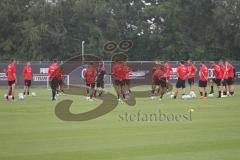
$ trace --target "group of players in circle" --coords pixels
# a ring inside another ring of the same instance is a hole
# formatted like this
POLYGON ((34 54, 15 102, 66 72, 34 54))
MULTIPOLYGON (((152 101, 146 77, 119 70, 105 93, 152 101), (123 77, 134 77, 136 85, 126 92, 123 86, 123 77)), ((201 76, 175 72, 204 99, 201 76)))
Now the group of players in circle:
MULTIPOLYGON (((232 64, 227 60, 220 60, 216 62, 211 61, 208 69, 207 65, 202 61, 200 62, 199 75, 199 79, 198 86, 200 95, 199 99, 204 99, 208 96, 207 91, 208 93, 207 87, 208 81, 210 82, 211 88, 209 95, 213 95, 214 91, 214 84, 216 84, 218 91, 218 98, 234 95, 234 88, 235 70, 232 64), (213 69, 214 77, 209 81, 209 68, 213 69)), ((102 96, 104 92, 104 78, 107 73, 106 69, 101 61, 96 68, 93 62, 89 62, 87 67, 84 69, 83 76, 86 83, 86 100, 92 101, 94 97, 98 96, 102 96)), ((113 84, 117 94, 118 101, 127 100, 131 96, 130 75, 132 70, 126 61, 123 62, 118 59, 115 59, 112 65, 112 74, 113 84)), ((159 60, 155 60, 155 65, 152 70, 152 87, 150 95, 151 99, 156 99, 154 98, 160 93, 159 101, 163 98, 164 94, 168 93, 170 77, 173 71, 172 67, 167 60, 162 65, 159 60)), ((176 70, 177 79, 175 92, 173 93, 172 98, 176 99, 180 88, 182 91, 182 96, 186 95, 186 79, 190 87, 190 91, 189 95, 195 98, 196 96, 194 86, 194 80, 197 75, 198 70, 191 60, 187 60, 187 65, 185 65, 185 61, 182 60, 176 70)), ((48 69, 48 73, 50 85, 52 90, 52 101, 56 101, 56 95, 59 93, 64 94, 64 88, 63 90, 64 80, 64 72, 62 68, 58 65, 58 61, 55 59, 48 69)), ((16 66, 15 68, 16 60, 11 58, 11 62, 8 66, 4 71, 6 73, 8 80, 8 92, 6 96, 6 100, 14 100, 15 98, 14 93, 17 80, 16 73, 16 66)), ((27 62, 23 70, 24 88, 23 95, 29 95, 29 91, 31 84, 32 76, 32 72, 31 63, 27 62)))
MULTIPOLYGON (((92 101, 94 97, 98 96, 102 96, 104 92, 104 83, 105 75, 108 74, 105 67, 104 66, 102 62, 99 62, 98 67, 94 66, 92 62, 89 62, 87 68, 85 68, 83 73, 87 88, 86 87, 87 95, 86 99, 90 101, 92 101), (96 84, 96 88, 95 90, 95 86, 96 84)), ((130 86, 130 77, 129 75, 132 70, 131 69, 128 65, 127 62, 122 62, 121 63, 119 59, 116 59, 113 64, 111 69, 112 71, 111 75, 114 81, 114 87, 116 91, 117 95, 119 101, 121 101, 121 95, 124 100, 128 98, 131 93, 130 86)))

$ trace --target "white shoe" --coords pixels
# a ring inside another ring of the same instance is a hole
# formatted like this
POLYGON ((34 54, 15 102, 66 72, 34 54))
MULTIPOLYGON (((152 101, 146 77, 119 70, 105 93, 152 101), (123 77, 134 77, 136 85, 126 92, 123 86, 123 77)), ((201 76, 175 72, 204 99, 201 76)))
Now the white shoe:
POLYGON ((214 94, 209 94, 208 97, 213 98, 214 96, 214 94))
POLYGON ((151 96, 150 99, 153 100, 157 98, 155 96, 151 96))
POLYGON ((220 97, 225 98, 227 97, 227 95, 223 95, 220 97))
POLYGON ((125 102, 121 101, 123 100, 119 98, 118 101, 119 103, 123 104, 125 102))

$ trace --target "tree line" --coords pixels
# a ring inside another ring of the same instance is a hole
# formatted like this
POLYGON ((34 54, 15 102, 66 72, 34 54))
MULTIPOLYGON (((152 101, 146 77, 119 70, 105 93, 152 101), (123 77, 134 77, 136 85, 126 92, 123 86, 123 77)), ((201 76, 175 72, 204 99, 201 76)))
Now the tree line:
POLYGON ((109 53, 105 53, 103 49, 104 44, 109 41, 119 42, 122 40, 132 40, 134 44, 133 48, 128 53, 130 60, 152 60, 156 58, 172 60, 186 59, 190 58, 194 60, 216 60, 222 58, 227 58, 235 60, 240 60, 240 0, 59 0, 55 3, 50 3, 45 0, 0 0, 0 60, 7 60, 12 57, 22 60, 49 60, 56 58, 64 60, 73 56, 81 53, 81 42, 85 40, 85 53, 94 54, 108 61, 111 56, 109 53))

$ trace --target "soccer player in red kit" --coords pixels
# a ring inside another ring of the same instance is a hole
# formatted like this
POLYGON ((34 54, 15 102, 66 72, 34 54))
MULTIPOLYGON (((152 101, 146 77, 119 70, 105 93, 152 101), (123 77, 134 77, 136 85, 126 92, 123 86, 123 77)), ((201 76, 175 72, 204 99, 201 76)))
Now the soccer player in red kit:
POLYGON ((129 75, 131 71, 131 69, 128 65, 127 62, 124 62, 123 65, 124 74, 124 78, 123 82, 124 80, 124 85, 126 94, 131 94, 130 85, 130 76, 129 75))
POLYGON ((10 97, 13 100, 15 100, 15 94, 14 96, 15 91, 16 81, 17 81, 16 74, 16 70, 15 63, 16 65, 16 61, 13 57, 13 59, 11 59, 11 63, 8 65, 7 69, 8 85, 8 93, 6 97, 6 98, 8 101, 10 97))
POLYGON ((200 99, 202 99, 207 98, 207 90, 208 74, 208 69, 206 65, 205 65, 203 61, 200 62, 200 66, 199 77, 200 77, 199 81, 199 85, 200 99))
POLYGON ((160 83, 159 79, 159 75, 158 75, 160 70, 163 66, 161 65, 159 60, 156 60, 155 63, 155 65, 152 70, 152 84, 151 97, 149 98, 154 99, 155 99, 156 93, 157 92, 159 91, 159 85, 160 87, 159 81, 160 83))
POLYGON ((167 60, 166 62, 165 60, 165 67, 164 65, 165 69, 165 76, 167 80, 167 82, 170 78, 170 76, 172 71, 172 67, 167 60))
POLYGON ((188 64, 187 69, 188 75, 187 73, 188 83, 190 86, 190 95, 194 95, 193 94, 195 95, 194 90, 194 80, 197 69, 196 66, 191 62, 193 61, 189 59, 187 62, 188 64))
MULTIPOLYGON (((223 77, 222 73, 221 68, 218 64, 214 62, 210 62, 212 68, 214 73, 215 78, 211 80, 212 82, 210 83, 214 83, 216 84, 218 88, 218 94, 219 92, 218 97, 219 98, 221 98, 222 88, 222 77, 223 77)), ((211 84, 211 89, 210 94, 213 94, 214 92, 213 88, 213 84, 211 84)))
POLYGON ((125 98, 125 94, 123 89, 124 83, 125 73, 123 68, 124 68, 122 63, 118 60, 120 59, 116 59, 112 67, 112 73, 114 81, 114 86, 117 93, 118 101, 121 102, 122 102, 121 97, 121 95, 124 100, 125 98))
POLYGON ((187 75, 187 68, 184 64, 186 63, 182 60, 181 59, 180 64, 177 68, 177 75, 178 79, 176 85, 176 90, 174 95, 174 99, 176 99, 178 94, 179 89, 181 88, 182 90, 182 95, 185 95, 186 91, 186 87, 185 83, 187 75))
POLYGON ((232 64, 230 64, 229 60, 226 60, 225 63, 226 69, 226 73, 228 78, 227 81, 228 91, 231 96, 235 95, 234 94, 234 84, 233 86, 234 82, 234 73, 235 75, 234 70, 234 66, 233 68, 232 64))
POLYGON ((160 64, 159 69, 158 67, 154 74, 158 75, 157 76, 157 78, 159 82, 158 81, 159 87, 158 92, 160 92, 160 95, 159 100, 161 101, 163 97, 163 96, 167 91, 168 88, 166 74, 166 70, 165 66, 161 65, 160 64))
POLYGON ((57 63, 57 60, 55 59, 54 58, 53 62, 48 69, 48 72, 49 80, 52 92, 52 101, 55 101, 56 99, 56 92, 59 85, 59 80, 58 82, 59 78, 58 80, 59 76, 59 67, 57 63))
POLYGON ((94 95, 95 91, 95 82, 97 74, 97 71, 92 62, 91 61, 88 65, 88 66, 84 72, 84 77, 86 82, 87 90, 87 100, 93 101, 92 100, 94 99, 92 99, 94 95))
POLYGON ((220 60, 219 63, 221 68, 222 76, 223 74, 222 79, 222 89, 223 93, 222 97, 226 97, 227 95, 228 88, 227 83, 228 78, 227 69, 225 65, 224 64, 223 60, 220 60))
POLYGON ((165 73, 164 77, 166 78, 167 88, 168 91, 168 83, 170 79, 170 76, 172 71, 172 67, 167 60, 166 62, 165 60, 165 67, 164 65, 165 69, 165 73))
POLYGON ((29 92, 31 84, 32 76, 32 72, 31 63, 29 62, 27 62, 26 65, 23 70, 24 84, 24 91, 23 93, 25 97, 26 93, 27 93, 28 96, 29 94, 29 92))

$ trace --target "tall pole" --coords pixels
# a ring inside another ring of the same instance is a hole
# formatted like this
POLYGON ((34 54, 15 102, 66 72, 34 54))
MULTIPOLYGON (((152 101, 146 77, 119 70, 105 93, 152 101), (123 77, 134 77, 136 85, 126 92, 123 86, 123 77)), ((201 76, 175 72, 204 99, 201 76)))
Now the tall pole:
POLYGON ((82 41, 82 61, 84 61, 84 47, 85 41, 82 41))

